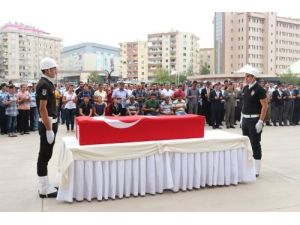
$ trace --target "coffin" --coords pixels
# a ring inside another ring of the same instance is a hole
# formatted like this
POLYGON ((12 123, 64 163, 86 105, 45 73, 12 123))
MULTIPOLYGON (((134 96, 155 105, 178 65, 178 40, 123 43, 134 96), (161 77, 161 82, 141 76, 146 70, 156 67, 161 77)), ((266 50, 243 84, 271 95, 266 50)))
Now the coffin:
POLYGON ((197 115, 186 115, 182 116, 142 116, 108 117, 76 117, 76 136, 80 145, 106 144, 113 143, 136 142, 159 140, 184 139, 191 138, 200 138, 204 137, 205 117, 197 115))

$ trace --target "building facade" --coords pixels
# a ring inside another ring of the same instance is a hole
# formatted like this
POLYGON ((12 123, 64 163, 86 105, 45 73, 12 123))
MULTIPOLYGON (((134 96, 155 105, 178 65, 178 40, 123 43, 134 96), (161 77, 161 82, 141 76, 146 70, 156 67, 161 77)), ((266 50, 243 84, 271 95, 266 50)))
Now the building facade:
POLYGON ((147 42, 143 41, 139 41, 135 42, 128 42, 120 43, 121 67, 120 72, 121 70, 121 75, 123 79, 142 81, 147 81, 148 79, 148 47, 147 42))
POLYGON ((202 67, 206 67, 210 70, 210 74, 214 74, 214 49, 212 48, 203 48, 199 50, 199 58, 200 74, 201 72, 202 67))
POLYGON ((88 81, 88 76, 93 72, 98 72, 99 76, 107 77, 107 73, 112 71, 111 76, 115 79, 119 78, 120 72, 120 49, 115 47, 94 43, 83 43, 75 45, 69 46, 64 48, 62 52, 62 67, 60 71, 60 75, 59 79, 67 78, 72 77, 77 80, 88 81))
POLYGON ((7 80, 21 81, 37 80, 40 75, 40 60, 45 57, 53 57, 59 64, 62 46, 61 43, 62 39, 54 37, 47 33, 34 27, 18 23, 8 23, 0 28, 0 78, 7 80))
POLYGON ((267 74, 277 74, 283 71, 296 61, 300 59, 300 20, 296 19, 279 17, 276 13, 272 12, 216 12, 214 20, 214 42, 215 74, 228 74, 233 73, 248 63, 258 69, 260 73, 267 74))
POLYGON ((199 67, 199 50, 199 38, 191 33, 186 33, 175 31, 177 32, 160 33, 148 34, 148 75, 149 79, 155 79, 156 73, 159 68, 162 68, 169 71, 172 75, 172 72, 181 73, 187 72, 198 73, 200 68, 199 67))

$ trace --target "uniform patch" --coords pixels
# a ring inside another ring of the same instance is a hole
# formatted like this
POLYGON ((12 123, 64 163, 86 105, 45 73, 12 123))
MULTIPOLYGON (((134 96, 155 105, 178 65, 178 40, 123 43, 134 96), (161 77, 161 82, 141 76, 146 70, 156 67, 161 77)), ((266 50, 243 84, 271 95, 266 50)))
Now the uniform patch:
POLYGON ((46 96, 47 92, 47 89, 42 89, 42 95, 46 96))
POLYGON ((251 95, 252 96, 256 93, 254 92, 256 91, 252 90, 251 95))

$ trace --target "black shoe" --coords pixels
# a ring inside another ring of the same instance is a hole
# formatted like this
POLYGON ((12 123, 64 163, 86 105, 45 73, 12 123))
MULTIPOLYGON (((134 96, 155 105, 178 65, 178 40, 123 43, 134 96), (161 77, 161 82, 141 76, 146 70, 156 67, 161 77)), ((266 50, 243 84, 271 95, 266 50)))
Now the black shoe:
POLYGON ((280 126, 284 126, 281 122, 279 125, 280 126))
POLYGON ((231 126, 226 126, 227 129, 231 128, 229 127, 231 126))
POLYGON ((235 121, 234 125, 238 125, 237 124, 235 121))
POLYGON ((24 134, 30 134, 30 132, 24 132, 24 134))
POLYGON ((275 122, 273 125, 274 126, 278 126, 275 122))
POLYGON ((24 135, 24 132, 20 132, 20 135, 24 135))
POLYGON ((39 194, 40 199, 41 198, 56 198, 57 196, 57 192, 53 192, 55 193, 45 194, 47 195, 39 194))
POLYGON ((215 126, 212 126, 213 129, 217 129, 219 127, 215 126))
POLYGON ((235 127, 231 125, 230 128, 235 128, 235 127))

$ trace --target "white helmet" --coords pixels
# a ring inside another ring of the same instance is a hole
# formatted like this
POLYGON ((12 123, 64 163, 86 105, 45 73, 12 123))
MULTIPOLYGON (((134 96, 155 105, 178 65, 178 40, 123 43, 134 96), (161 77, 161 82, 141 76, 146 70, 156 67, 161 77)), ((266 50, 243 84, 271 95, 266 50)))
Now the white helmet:
POLYGON ((241 73, 250 74, 256 77, 257 77, 259 73, 258 70, 248 64, 247 64, 239 70, 238 69, 237 73, 241 73))
POLYGON ((54 59, 50 58, 46 57, 48 58, 43 58, 40 63, 40 69, 41 71, 44 70, 56 67, 58 67, 58 66, 54 59))

